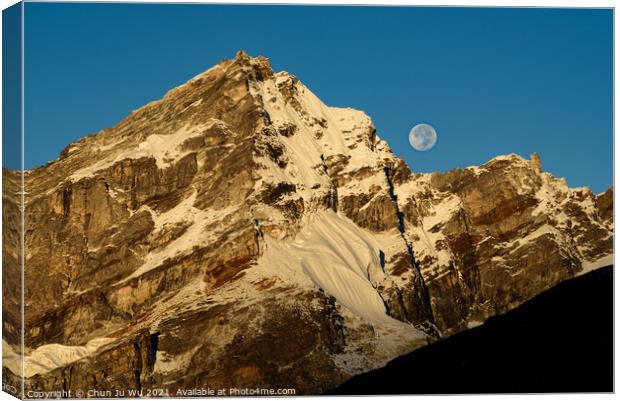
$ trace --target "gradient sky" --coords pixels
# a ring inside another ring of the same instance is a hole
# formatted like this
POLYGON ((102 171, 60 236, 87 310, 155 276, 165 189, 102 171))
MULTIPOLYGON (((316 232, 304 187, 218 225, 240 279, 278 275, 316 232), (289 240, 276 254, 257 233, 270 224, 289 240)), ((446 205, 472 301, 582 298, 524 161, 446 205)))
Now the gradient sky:
POLYGON ((285 70, 293 73, 328 105, 359 108, 371 116, 380 136, 417 172, 441 171, 480 164, 499 154, 516 153, 528 157, 533 150, 540 154, 544 169, 566 178, 570 186, 590 186, 596 194, 613 183, 613 92, 612 47, 613 14, 612 10, 446 8, 169 5, 26 3, 25 16, 25 113, 26 169, 38 166, 57 157, 61 149, 76 139, 114 125, 136 109, 242 49, 253 55, 266 55, 276 71, 285 70), (416 152, 408 143, 409 128, 422 121, 436 127, 438 143, 430 152, 416 152))

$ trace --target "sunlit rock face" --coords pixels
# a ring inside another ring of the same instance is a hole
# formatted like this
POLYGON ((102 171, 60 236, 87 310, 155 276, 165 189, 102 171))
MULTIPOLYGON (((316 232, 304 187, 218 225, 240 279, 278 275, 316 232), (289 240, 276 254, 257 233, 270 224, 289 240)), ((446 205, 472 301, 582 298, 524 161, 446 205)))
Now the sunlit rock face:
MULTIPOLYGON (((171 395, 190 387, 238 387, 295 388, 298 394, 317 394, 334 387, 355 374, 377 368, 397 356, 510 309, 563 280, 599 266, 612 255, 613 191, 594 196, 588 189, 572 189, 540 169, 540 160, 534 163, 514 155, 498 157, 482 166, 440 174, 414 174, 378 136, 369 117, 357 110, 327 107, 292 74, 273 71, 265 57, 252 58, 241 52, 131 114, 119 124, 67 146, 58 159, 25 174, 25 300, 26 388, 43 390, 78 389, 167 388, 171 395)), ((4 171, 4 281, 19 283, 18 201, 8 194, 20 192, 15 173, 4 171)), ((3 371, 12 380, 17 372, 19 322, 14 309, 19 297, 4 285, 5 359, 3 371)))
POLYGON ((535 154, 530 162, 516 155, 498 157, 481 166, 451 171, 445 174, 411 175, 400 182, 397 190, 405 217, 410 222, 409 231, 429 289, 436 321, 443 334, 449 334, 483 322, 489 317, 513 308, 558 282, 598 267, 612 264, 611 251, 613 247, 613 220, 609 211, 613 196, 613 189, 596 196, 587 188, 569 189, 564 181, 541 171, 540 160, 535 154))

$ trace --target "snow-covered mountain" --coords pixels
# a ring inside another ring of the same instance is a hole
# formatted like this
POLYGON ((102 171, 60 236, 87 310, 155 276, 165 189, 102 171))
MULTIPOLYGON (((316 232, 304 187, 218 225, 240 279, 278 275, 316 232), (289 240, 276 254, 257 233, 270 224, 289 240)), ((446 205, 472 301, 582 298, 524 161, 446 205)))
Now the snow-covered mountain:
MULTIPOLYGON (((25 368, 27 390, 167 388, 172 396, 180 389, 234 387, 295 388, 298 394, 316 394, 332 388, 353 375, 382 366, 390 360, 439 338, 482 323, 489 317, 511 309, 561 281, 612 262, 613 190, 595 196, 586 188, 573 189, 542 170, 539 157, 500 156, 479 167, 432 174, 413 174, 377 135, 370 118, 358 110, 327 107, 292 74, 272 71, 267 59, 239 52, 234 60, 226 60, 129 115, 117 125, 69 145, 56 160, 25 174, 25 368)), ((16 382, 19 371, 19 295, 12 283, 19 283, 18 175, 4 169, 3 254, 4 305, 3 372, 16 382)))

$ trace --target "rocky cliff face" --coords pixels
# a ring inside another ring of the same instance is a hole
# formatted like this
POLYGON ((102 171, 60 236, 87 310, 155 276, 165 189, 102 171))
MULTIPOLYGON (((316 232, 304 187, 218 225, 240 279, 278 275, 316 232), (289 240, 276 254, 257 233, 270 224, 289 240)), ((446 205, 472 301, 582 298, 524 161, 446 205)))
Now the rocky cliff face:
MULTIPOLYGON (((497 157, 484 165, 440 174, 415 174, 379 139, 369 118, 357 110, 327 107, 290 73, 274 73, 266 59, 241 52, 131 114, 116 126, 70 144, 56 161, 25 173, 25 362, 26 390, 62 390, 165 389, 172 395, 189 388, 295 388, 298 394, 315 394, 328 390, 355 374, 379 367, 397 356, 508 310, 563 280, 612 261, 613 190, 595 196, 587 189, 569 189, 564 182, 542 171, 538 157, 529 161, 515 155, 497 157)), ((4 171, 4 280, 19 283, 19 202, 6 199, 20 190, 13 172, 4 171)), ((19 334, 18 294, 4 286, 4 375, 19 375, 19 334)))
POLYGON ((413 239, 414 250, 423 268, 423 274, 429 287, 437 323, 444 334, 449 334, 483 322, 487 318, 514 308, 535 295, 544 291, 558 282, 598 267, 612 264, 613 232, 613 220, 611 208, 613 189, 595 197, 588 188, 569 189, 564 181, 541 171, 539 157, 534 154, 530 162, 516 155, 498 157, 481 166, 452 171, 445 174, 417 175, 404 175, 396 190, 406 218, 410 223, 408 231, 413 239))

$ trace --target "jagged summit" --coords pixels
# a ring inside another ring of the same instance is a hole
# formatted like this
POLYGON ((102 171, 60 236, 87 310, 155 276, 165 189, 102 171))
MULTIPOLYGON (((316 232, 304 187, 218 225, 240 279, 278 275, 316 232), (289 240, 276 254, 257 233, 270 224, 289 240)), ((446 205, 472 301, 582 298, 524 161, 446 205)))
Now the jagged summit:
POLYGON ((250 55, 243 50, 241 48, 235 55, 235 59, 241 59, 248 60, 252 58, 250 55))
MULTIPOLYGON (((60 382, 74 389, 101 387, 182 388, 186 386, 296 388, 299 394, 321 393, 355 374, 381 366, 394 357, 442 337, 467 329, 514 307, 560 281, 611 262, 613 235, 613 191, 596 196, 587 190, 567 188, 566 182, 541 171, 541 163, 514 155, 498 157, 481 166, 431 174, 414 174, 379 136, 369 117, 360 111, 327 106, 292 74, 273 72, 266 58, 239 53, 132 113, 121 123, 68 145, 58 160, 28 173, 25 180, 25 217, 27 388, 52 389, 60 382)), ((3 230, 5 273, 16 285, 5 285, 5 306, 20 302, 10 290, 19 286, 19 239, 16 230, 3 230)), ((18 316, 6 322, 6 375, 18 374, 18 316)), ((19 218, 14 199, 5 196, 6 219, 19 218)), ((19 227, 18 220, 6 222, 5 227, 19 227)), ((3 171, 5 182, 13 177, 3 171)))
POLYGON ((269 67, 270 70, 271 68, 268 60, 269 59, 262 55, 259 55, 255 57, 250 56, 248 53, 243 50, 239 50, 235 55, 234 61, 244 64, 249 65, 259 65, 262 67, 269 67))
MULTIPOLYGON (((86 137, 69 145, 61 153, 59 160, 84 158, 90 160, 99 159, 111 150, 125 144, 136 147, 150 135, 157 134, 163 136, 169 135, 182 124, 196 124, 220 120, 227 109, 242 106, 244 112, 249 112, 248 108, 254 108, 257 114, 263 113, 260 94, 256 93, 261 82, 272 79, 280 84, 286 81, 293 85, 299 82, 295 77, 285 72, 274 73, 267 58, 260 56, 253 58, 240 49, 234 59, 224 60, 213 67, 168 92, 160 99, 152 102, 134 111, 124 120, 115 126, 86 137)), ((226 120, 227 124, 234 124, 239 122, 226 120)), ((235 116, 226 116, 233 120, 235 116)), ((45 166, 54 165, 55 161, 45 166)))
MULTIPOLYGON (((167 92, 162 98, 149 103, 131 112, 127 118, 115 126, 86 137, 69 145, 61 152, 60 159, 65 158, 70 153, 75 152, 79 144, 97 145, 101 142, 105 142, 106 137, 114 136, 119 130, 140 120, 145 120, 155 114, 168 111, 177 113, 182 106, 193 98, 200 101, 200 96, 206 91, 213 91, 213 85, 224 79, 228 81, 245 82, 255 79, 263 79, 275 75, 267 58, 260 56, 253 58, 240 49, 234 59, 226 59, 194 77, 185 83, 167 92)), ((170 117, 166 114, 159 119, 170 117)), ((280 75, 287 75, 281 71, 280 75)), ((139 121, 143 124, 147 121, 139 121)), ((227 88, 219 88, 224 90, 227 88)))

